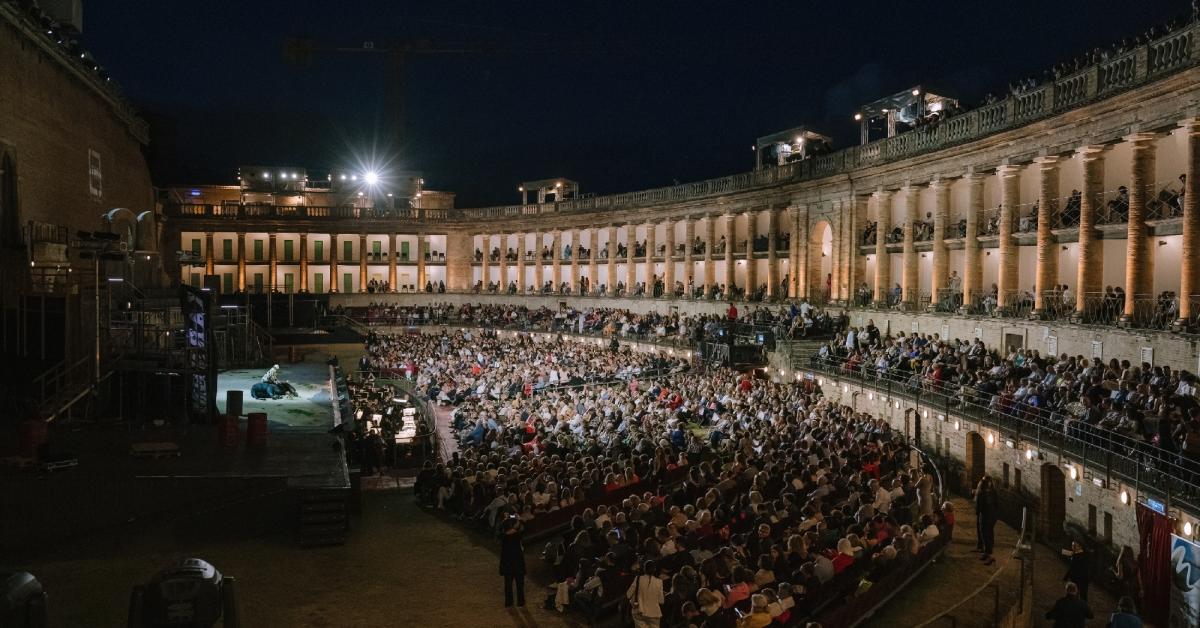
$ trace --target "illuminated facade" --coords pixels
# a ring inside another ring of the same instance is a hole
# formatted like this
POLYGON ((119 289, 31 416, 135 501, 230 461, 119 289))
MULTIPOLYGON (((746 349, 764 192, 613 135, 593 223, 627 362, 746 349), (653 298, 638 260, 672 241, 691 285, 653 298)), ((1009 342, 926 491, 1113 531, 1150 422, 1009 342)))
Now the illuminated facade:
POLYGON ((328 189, 304 189, 303 194, 248 200, 244 187, 174 189, 164 203, 170 247, 196 253, 202 264, 182 269, 180 279, 193 284, 216 274, 222 291, 270 289, 317 292, 418 291, 428 284, 449 291, 768 300, 794 296, 844 303, 871 303, 908 311, 950 310, 1013 316, 1081 317, 1103 305, 1106 285, 1126 294, 1114 317, 1134 326, 1165 326, 1195 317, 1198 274, 1194 169, 1200 136, 1196 27, 1192 25, 1113 57, 985 106, 847 149, 765 164, 751 172, 669 187, 618 194, 499 207, 455 208, 450 195, 425 191, 408 209, 334 194, 328 189))

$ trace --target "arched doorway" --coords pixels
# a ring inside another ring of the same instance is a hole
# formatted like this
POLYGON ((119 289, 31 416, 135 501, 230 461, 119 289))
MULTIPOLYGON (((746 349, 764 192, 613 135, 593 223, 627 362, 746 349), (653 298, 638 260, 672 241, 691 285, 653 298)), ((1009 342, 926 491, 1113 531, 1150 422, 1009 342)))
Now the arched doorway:
POLYGON ((1063 537, 1063 527, 1065 519, 1066 485, 1066 480, 1064 472, 1057 464, 1046 463, 1041 466, 1040 472, 1041 478, 1039 509, 1037 520, 1039 538, 1050 541, 1059 540, 1063 537))
POLYGON ((973 490, 985 473, 986 453, 986 445, 983 436, 977 432, 972 431, 967 434, 965 479, 968 483, 967 490, 973 490))
POLYGON ((820 220, 810 227, 809 234, 807 269, 808 297, 810 301, 819 302, 825 302, 830 298, 831 284, 831 275, 833 271, 833 230, 828 220, 820 220))

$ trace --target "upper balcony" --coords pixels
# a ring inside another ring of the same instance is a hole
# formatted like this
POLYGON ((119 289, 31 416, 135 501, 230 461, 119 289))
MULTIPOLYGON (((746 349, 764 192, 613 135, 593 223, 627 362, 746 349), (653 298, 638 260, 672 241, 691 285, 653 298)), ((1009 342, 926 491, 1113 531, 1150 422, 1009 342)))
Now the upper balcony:
POLYGON ((401 209, 344 206, 332 207, 328 206, 280 205, 249 203, 201 204, 169 203, 164 206, 165 216, 203 219, 207 218, 234 221, 242 220, 301 219, 330 220, 385 220, 391 222, 434 223, 446 220, 454 210, 417 208, 401 209))
POLYGON ((1154 82, 1196 66, 1200 59, 1200 22, 1195 22, 1082 67, 1077 70, 1009 94, 1004 99, 875 141, 758 170, 677 185, 609 195, 578 197, 556 202, 459 209, 423 209, 375 210, 356 207, 283 206, 247 204, 235 205, 166 205, 168 217, 231 219, 279 219, 302 218, 318 220, 375 219, 415 223, 464 222, 621 210, 684 202, 825 178, 921 155, 978 140, 1078 108, 1154 82))

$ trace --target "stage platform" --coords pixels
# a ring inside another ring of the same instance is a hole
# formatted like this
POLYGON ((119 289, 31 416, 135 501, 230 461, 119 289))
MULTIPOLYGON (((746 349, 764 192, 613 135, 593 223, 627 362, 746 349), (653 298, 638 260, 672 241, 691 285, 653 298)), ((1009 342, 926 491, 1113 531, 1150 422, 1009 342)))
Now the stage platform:
POLYGON ((290 364, 281 364, 279 379, 290 383, 297 389, 298 397, 292 398, 256 400, 250 394, 251 386, 261 381, 266 368, 225 370, 219 373, 217 387, 217 406, 219 412, 225 412, 227 405, 227 395, 230 390, 241 390, 243 394, 243 414, 262 412, 267 413, 270 432, 311 431, 321 431, 333 428, 329 379, 329 368, 321 355, 321 361, 307 361, 290 364))
MULTIPOLYGON (((299 398, 276 401, 249 399, 248 387, 259 380, 266 369, 230 371, 220 374, 217 410, 225 410, 225 394, 234 387, 246 390, 243 412, 267 412, 268 424, 265 446, 252 448, 247 442, 247 419, 240 419, 238 437, 232 445, 220 444, 216 425, 174 425, 137 427, 122 423, 72 426, 64 424, 51 425, 49 449, 53 456, 70 456, 78 461, 77 466, 51 472, 36 466, 0 466, 0 487, 10 508, 0 508, 0 528, 11 533, 0 539, 0 551, 18 553, 34 549, 38 543, 59 543, 66 539, 81 539, 96 533, 136 534, 138 529, 155 522, 169 522, 173 527, 208 531, 228 524, 247 534, 296 524, 296 495, 322 491, 350 492, 350 476, 339 435, 328 433, 333 426, 328 367, 322 360, 283 365, 282 377, 298 388, 299 398)), ((3 456, 11 456, 15 448, 4 448, 3 456)))

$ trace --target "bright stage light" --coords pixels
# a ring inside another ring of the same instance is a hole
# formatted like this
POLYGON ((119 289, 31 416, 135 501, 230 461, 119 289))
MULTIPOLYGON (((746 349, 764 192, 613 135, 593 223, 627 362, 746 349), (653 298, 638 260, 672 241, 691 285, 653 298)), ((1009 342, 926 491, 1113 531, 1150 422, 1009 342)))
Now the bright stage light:
POLYGON ((364 181, 369 185, 374 185, 379 182, 379 177, 377 173, 373 171, 369 171, 364 174, 364 181))

